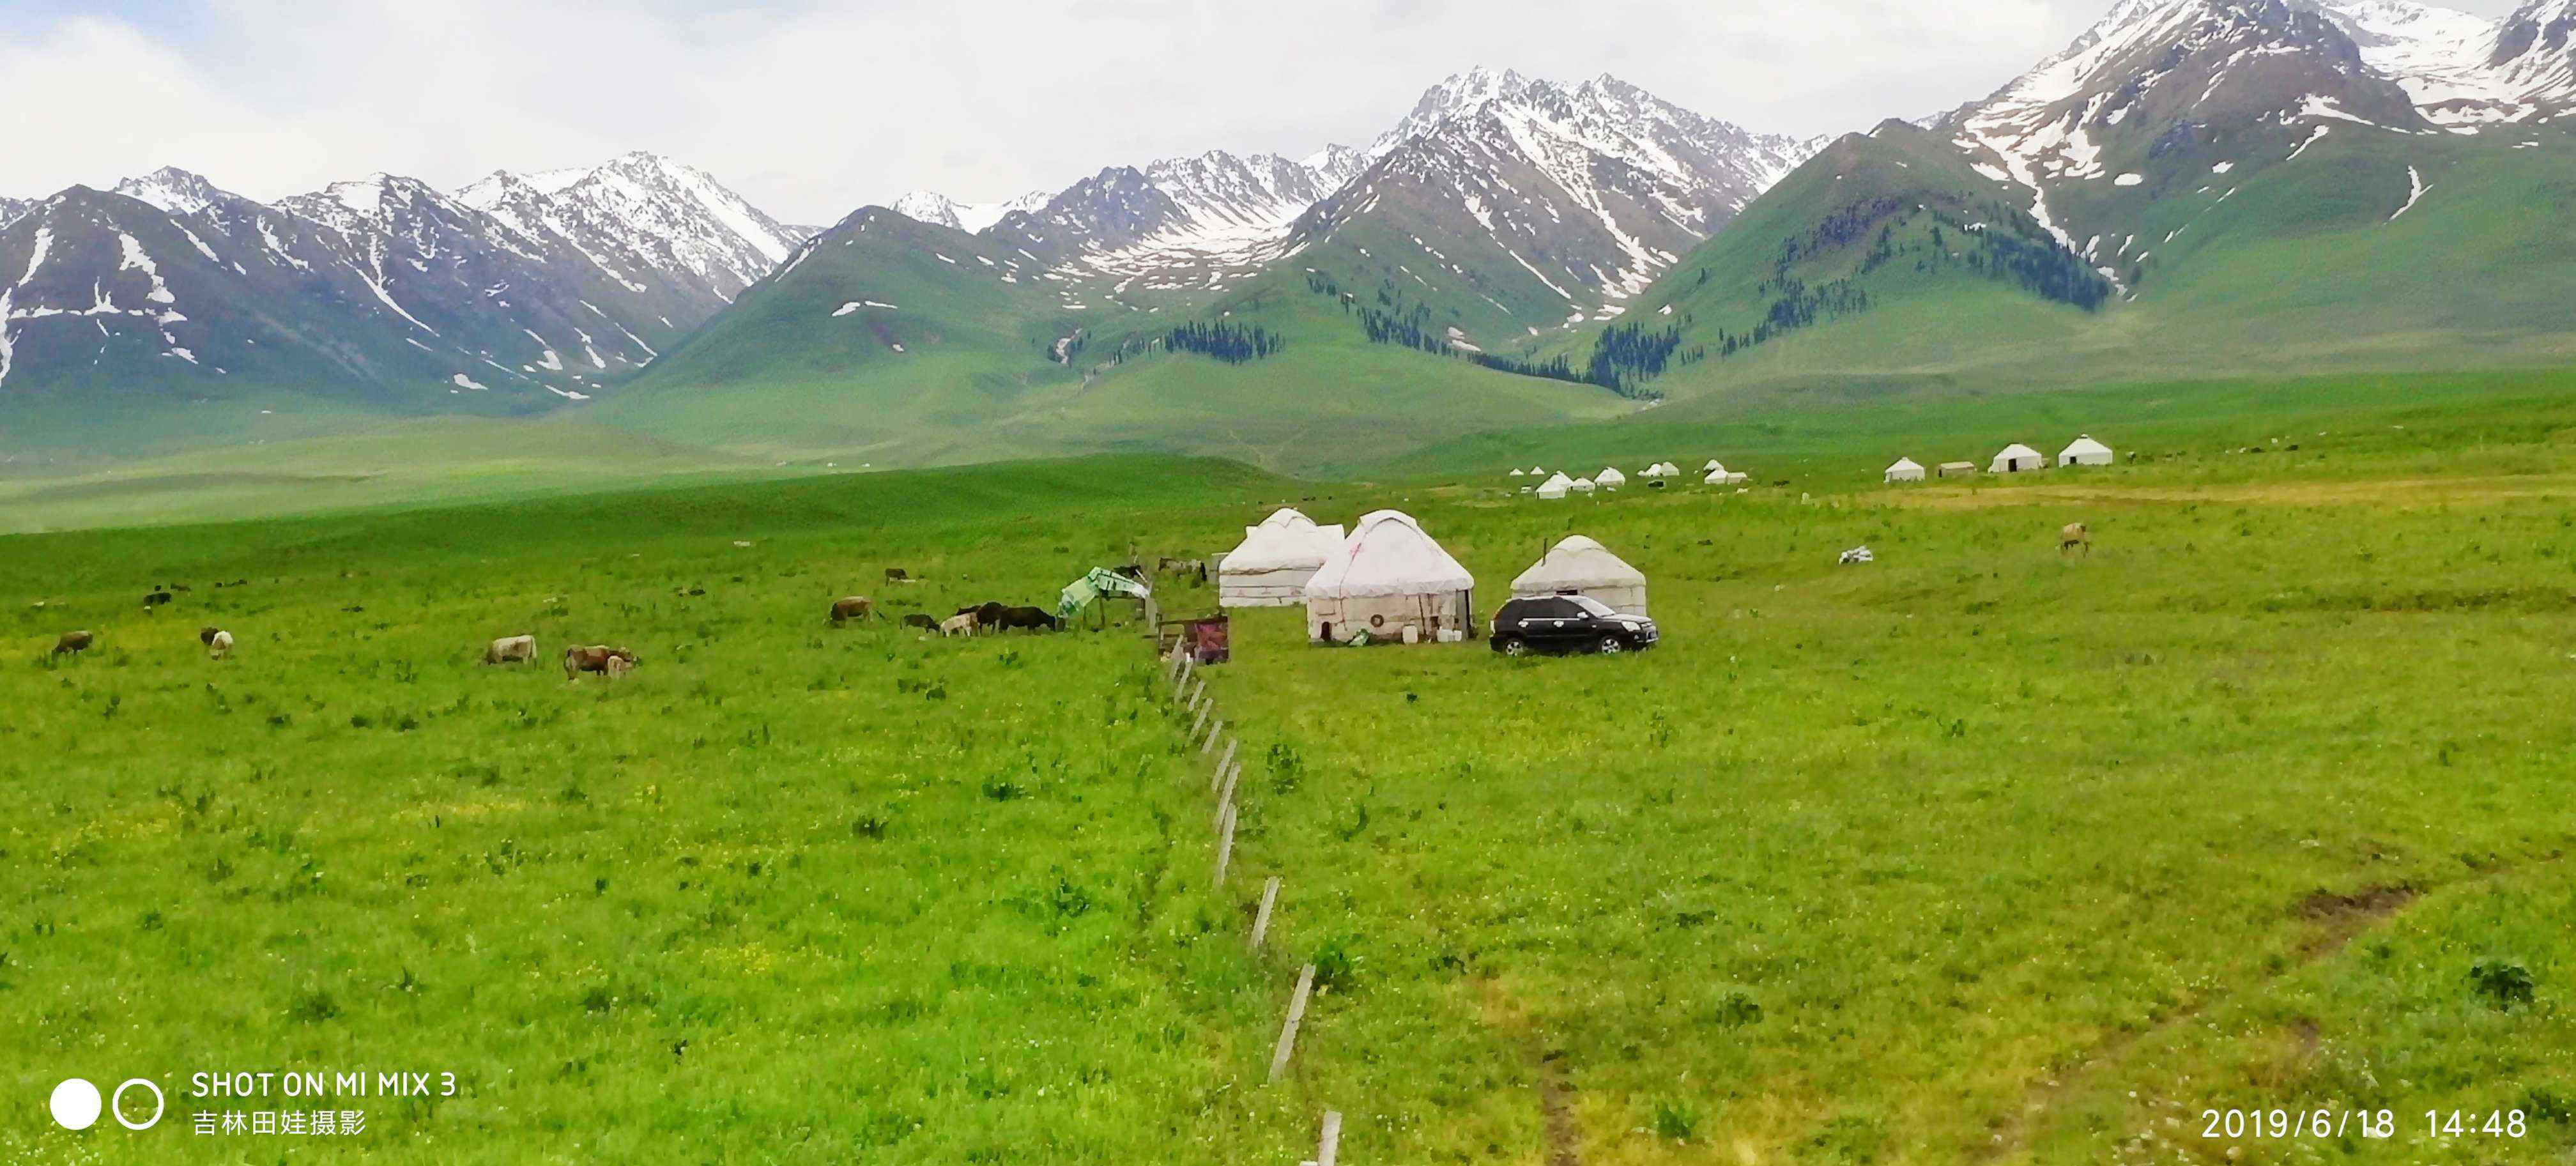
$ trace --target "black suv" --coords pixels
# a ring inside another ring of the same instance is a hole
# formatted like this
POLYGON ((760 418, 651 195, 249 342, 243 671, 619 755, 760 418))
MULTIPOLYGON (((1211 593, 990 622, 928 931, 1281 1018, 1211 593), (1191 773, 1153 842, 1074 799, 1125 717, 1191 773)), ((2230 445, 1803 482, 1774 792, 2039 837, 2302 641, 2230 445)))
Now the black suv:
POLYGON ((1608 654, 1654 647, 1660 635, 1654 623, 1645 617, 1625 615, 1590 597, 1575 594, 1509 600, 1492 620, 1490 646, 1505 655, 1518 656, 1536 652, 1564 653, 1589 652, 1608 654))

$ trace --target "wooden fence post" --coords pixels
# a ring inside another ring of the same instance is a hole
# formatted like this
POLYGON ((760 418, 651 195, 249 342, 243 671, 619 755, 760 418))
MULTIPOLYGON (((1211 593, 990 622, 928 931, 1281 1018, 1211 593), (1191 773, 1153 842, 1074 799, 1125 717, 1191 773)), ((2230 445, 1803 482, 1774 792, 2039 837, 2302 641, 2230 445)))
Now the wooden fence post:
POLYGON ((1274 1055, 1269 1074, 1269 1081, 1275 1082, 1285 1070, 1293 1051, 1295 1039, 1311 994, 1315 969, 1314 964, 1307 964, 1302 968, 1274 1055))
POLYGON ((1240 771, 1240 765, 1228 766, 1225 778, 1220 788, 1218 796, 1218 813, 1222 815, 1227 812, 1234 803, 1234 794, 1240 771))
POLYGON ((1200 753, 1203 758, 1211 753, 1218 738, 1224 733, 1224 722, 1220 715, 1215 722, 1200 747, 1200 753))
POLYGON ((1228 868, 1235 834, 1236 816, 1233 807, 1228 806, 1222 815, 1220 840, 1214 882, 1219 889, 1223 886, 1228 868))
POLYGON ((1319 1141, 1317 1166, 1336 1166, 1338 1144, 1343 1116, 1337 1111, 1327 1110, 1324 1116, 1319 1141))
POLYGON ((1233 766, 1237 747, 1239 743, 1239 735, 1229 739, 1226 749, 1217 763, 1211 779, 1211 792, 1215 793, 1221 788, 1226 772, 1233 766))
POLYGON ((1274 875, 1267 878, 1249 942, 1250 949, 1257 952, 1263 944, 1281 882, 1280 876, 1274 875))
POLYGON ((1209 714, 1209 706, 1200 706, 1197 710, 1190 732, 1190 740, 1196 742, 1206 725, 1209 714))

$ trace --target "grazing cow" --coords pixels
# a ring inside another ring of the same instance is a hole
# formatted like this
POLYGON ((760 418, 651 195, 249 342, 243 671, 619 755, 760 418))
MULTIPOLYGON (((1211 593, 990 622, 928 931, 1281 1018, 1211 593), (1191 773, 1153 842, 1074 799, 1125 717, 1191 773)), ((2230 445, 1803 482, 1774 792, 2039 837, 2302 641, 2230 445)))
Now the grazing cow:
POLYGON ((482 662, 489 665, 517 662, 532 663, 535 658, 536 642, 533 635, 519 635, 494 639, 488 646, 482 662))
POLYGON ((90 648, 94 641, 93 633, 86 630, 66 632, 60 636, 52 652, 56 656, 80 653, 90 648))
POLYGON ((570 646, 564 655, 564 665, 568 681, 577 680, 580 674, 585 672, 610 674, 611 661, 623 661, 621 669, 630 669, 641 660, 627 648, 606 645, 570 646))
POLYGON ((830 621, 834 627, 841 626, 851 619, 868 619, 874 616, 872 600, 862 596, 850 596, 837 599, 831 604, 830 621))
POLYGON ((234 637, 227 631, 209 626, 200 629, 200 641, 207 649, 211 660, 222 660, 228 657, 234 647, 234 637))
POLYGON ((174 597, 172 593, 166 590, 155 590, 144 596, 142 603, 147 612, 155 608, 172 602, 174 597))
POLYGON ((959 608, 955 614, 971 614, 977 617, 978 626, 988 626, 998 622, 1005 608, 1001 603, 989 601, 982 604, 959 608))
POLYGON ((2088 527, 2083 522, 2067 523, 2060 531, 2061 542, 2060 547, 2062 554, 2080 548, 2088 559, 2091 541, 2088 527))
POLYGON ((631 657, 612 655, 607 659, 604 674, 605 678, 612 681, 623 679, 631 675, 635 665, 631 657))
POLYGON ((976 614, 970 610, 952 616, 939 624, 939 632, 943 637, 960 636, 972 636, 977 632, 978 622, 976 614))
POLYGON ((885 569, 885 578, 888 583, 908 583, 912 581, 905 568, 890 567, 885 569))
POLYGON ((910 613, 901 618, 903 626, 910 628, 918 628, 928 631, 937 632, 940 628, 940 622, 935 618, 925 613, 910 613))
POLYGON ((998 631, 1015 629, 1038 630, 1060 630, 1061 622, 1053 615, 1037 607, 1022 606, 1001 608, 989 624, 998 631))

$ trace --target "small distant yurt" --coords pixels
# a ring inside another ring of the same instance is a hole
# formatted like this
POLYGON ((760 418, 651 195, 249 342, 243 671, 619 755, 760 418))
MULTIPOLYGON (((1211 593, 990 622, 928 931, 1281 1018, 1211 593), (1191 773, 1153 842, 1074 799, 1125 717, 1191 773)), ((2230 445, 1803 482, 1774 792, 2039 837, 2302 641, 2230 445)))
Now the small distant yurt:
POLYGON ((2011 473, 2042 469, 2047 465, 2045 457, 2029 446, 2019 443, 2014 443, 2001 450, 1991 461, 1988 473, 2011 473))
POLYGON ((1512 594, 1517 599, 1576 593, 1588 596, 1624 614, 1647 616, 1646 579, 1641 573, 1590 537, 1575 535, 1562 540, 1512 582, 1512 594))
POLYGON ((1525 472, 1516 467, 1509 470, 1509 476, 1514 477, 1525 477, 1525 472))
POLYGON ((1973 463, 1964 461, 1943 462, 1938 468, 1937 473, 1939 477, 1946 478, 1957 476, 1973 476, 1977 471, 1973 463))
POLYGON ((1597 483, 1589 478, 1576 478, 1569 487, 1575 492, 1588 494, 1595 490, 1597 483))
POLYGON ((1305 592, 1311 642, 1345 643, 1364 633, 1377 640, 1402 639, 1408 627, 1420 641, 1437 640, 1443 632, 1461 636, 1471 630, 1473 577, 1408 515, 1394 510, 1380 510, 1364 516, 1309 580, 1305 592))
POLYGON ((1664 476, 1669 477, 1676 477, 1680 476, 1682 472, 1676 464, 1666 461, 1662 467, 1664 476))
POLYGON ((1625 484, 1627 476, 1614 467, 1605 467, 1594 479, 1596 485, 1605 489, 1615 489, 1625 484))
POLYGON ((1703 468, 1703 472, 1715 472, 1724 470, 1722 464, 1716 459, 1711 459, 1703 468))
POLYGON ((2080 435, 2077 439, 2062 450, 2058 457, 2058 466, 2095 465, 2111 465, 2114 460, 2113 450, 2087 435, 2080 435))
POLYGON ((1541 468, 1534 465, 1528 472, 1530 476, 1539 476, 1548 473, 1541 468))
POLYGON ((1703 479, 1703 484, 1716 485, 1726 484, 1729 476, 1727 471, 1721 467, 1709 471, 1703 479))
POLYGON ((1302 602, 1306 583, 1345 537, 1340 525, 1320 526, 1294 508, 1282 508, 1257 526, 1245 528, 1245 539, 1218 562, 1219 607, 1290 606, 1302 602))
POLYGON ((1573 481, 1561 472, 1550 476, 1536 491, 1538 496, 1545 499, 1556 499, 1565 497, 1573 485, 1573 481))
POLYGON ((1926 474, 1925 467, 1908 457, 1900 457, 1897 461, 1888 466, 1884 472, 1884 482, 1888 483, 1924 481, 1926 474))

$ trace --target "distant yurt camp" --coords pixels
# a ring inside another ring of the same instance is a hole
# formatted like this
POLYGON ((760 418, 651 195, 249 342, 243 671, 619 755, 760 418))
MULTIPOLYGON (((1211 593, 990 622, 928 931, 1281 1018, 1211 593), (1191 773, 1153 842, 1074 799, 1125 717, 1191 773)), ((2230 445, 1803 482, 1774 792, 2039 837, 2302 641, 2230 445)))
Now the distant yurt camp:
POLYGON ((1647 616, 1646 579, 1641 573, 1590 537, 1578 535, 1561 540, 1511 583, 1515 599, 1568 594, 1586 595, 1624 614, 1647 616))
POLYGON ((1417 640, 1464 637, 1472 628, 1473 577, 1408 515, 1394 510, 1381 510, 1363 516, 1308 583, 1305 592, 1311 642, 1347 643, 1365 633, 1371 640, 1403 640, 1409 627, 1417 640))
POLYGON ((1340 525, 1320 526, 1294 508, 1282 508, 1257 526, 1245 528, 1245 539, 1219 561, 1218 576, 1219 606, 1224 607, 1290 606, 1303 602, 1305 584, 1346 536, 1340 525))
POLYGON ((1908 457, 1900 457, 1897 461, 1888 466, 1884 472, 1884 483, 1906 482, 1919 482, 1925 479, 1925 467, 1908 457))
POLYGON ((2013 443, 1998 453, 1991 461, 1988 473, 2011 473, 2042 469, 2047 465, 2045 457, 2029 446, 2019 443, 2013 443))
POLYGON ((2058 455, 2058 463, 2060 467, 2082 465, 2088 466, 2111 465, 2114 460, 2114 454, 2110 448, 2087 435, 2080 436, 2058 455))

